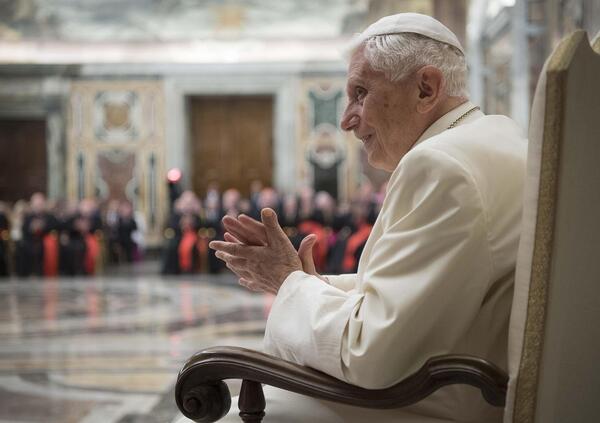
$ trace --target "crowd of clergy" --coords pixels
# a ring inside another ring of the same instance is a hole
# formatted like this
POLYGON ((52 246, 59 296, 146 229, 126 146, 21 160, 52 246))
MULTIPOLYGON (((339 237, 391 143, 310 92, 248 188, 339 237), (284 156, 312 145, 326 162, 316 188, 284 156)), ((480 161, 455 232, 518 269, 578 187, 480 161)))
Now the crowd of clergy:
POLYGON ((317 270, 326 273, 348 273, 356 271, 359 258, 382 203, 384 193, 376 191, 370 184, 364 184, 349 201, 337 201, 326 191, 315 192, 309 188, 303 188, 294 193, 281 193, 271 188, 253 184, 250 195, 244 198, 237 189, 229 189, 221 193, 214 187, 209 187, 205 196, 201 198, 191 191, 184 191, 175 201, 164 233, 165 243, 163 250, 162 274, 179 274, 204 272, 213 273, 221 272, 226 265, 215 257, 214 251, 208 248, 208 243, 213 240, 222 240, 224 233, 221 220, 225 215, 236 216, 243 214, 260 220, 260 210, 267 207, 276 210, 280 224, 296 249, 307 235, 314 234, 318 237, 313 252, 317 270))
MULTIPOLYGON (((277 211, 280 223, 296 249, 304 237, 312 233, 318 235, 313 254, 318 271, 330 273, 347 273, 356 271, 358 260, 381 205, 384 194, 374 190, 370 184, 364 184, 349 201, 336 201, 327 191, 315 192, 309 188, 303 188, 294 193, 280 193, 273 189, 254 183, 249 196, 245 198, 236 188, 221 192, 215 187, 209 187, 204 196, 200 197, 192 191, 184 191, 173 201, 163 232, 164 241, 161 247, 161 274, 220 273, 226 267, 207 246, 210 241, 223 239, 222 218, 227 215, 236 216, 243 214, 259 219, 261 208, 269 207, 277 211)), ((46 200, 43 193, 34 193, 28 201, 20 199, 11 206, 0 202, 0 276, 57 276, 94 275, 102 272, 107 265, 140 261, 143 255, 145 222, 141 213, 136 213, 130 202, 113 200, 103 202, 89 198, 76 202, 46 200)))
POLYGON ((113 200, 101 205, 96 199, 84 199, 78 202, 58 201, 48 201, 43 193, 33 193, 29 201, 19 200, 10 207, 5 203, 0 203, 0 276, 16 275, 20 277, 35 276, 42 277, 86 275, 96 275, 108 263, 131 262, 139 258, 140 246, 143 242, 143 232, 140 227, 144 225, 135 214, 130 202, 113 200))

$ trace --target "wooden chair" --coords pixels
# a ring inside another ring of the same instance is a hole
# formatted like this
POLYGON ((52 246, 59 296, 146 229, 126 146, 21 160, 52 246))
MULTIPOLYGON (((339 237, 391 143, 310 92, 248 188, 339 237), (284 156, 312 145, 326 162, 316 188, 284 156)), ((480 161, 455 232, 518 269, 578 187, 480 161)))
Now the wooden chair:
POLYGON ((478 387, 489 404, 505 408, 505 423, 556 422, 593 422, 600 416, 600 376, 596 364, 600 349, 600 83, 600 58, 591 50, 584 32, 574 33, 561 42, 548 61, 540 79, 532 114, 522 240, 520 244, 509 338, 509 376, 495 365, 477 357, 450 355, 430 358, 416 373, 392 387, 379 390, 369 390, 350 385, 318 371, 254 351, 232 347, 209 348, 191 357, 181 370, 176 386, 176 403, 184 415, 198 422, 213 422, 226 415, 232 399, 223 379, 243 379, 239 400, 240 416, 244 422, 260 422, 264 415, 265 403, 261 383, 312 397, 365 407, 381 409, 403 407, 417 402, 444 385, 467 384, 478 387))

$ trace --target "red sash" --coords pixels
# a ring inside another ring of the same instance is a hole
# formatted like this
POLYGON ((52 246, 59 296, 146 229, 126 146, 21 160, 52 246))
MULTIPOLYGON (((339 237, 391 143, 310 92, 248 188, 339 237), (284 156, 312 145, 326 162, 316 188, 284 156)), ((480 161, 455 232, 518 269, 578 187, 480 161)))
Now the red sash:
POLYGON ((321 224, 313 221, 306 221, 301 223, 298 227, 298 231, 306 235, 315 234, 317 238, 313 248, 313 257, 315 266, 317 271, 321 271, 324 270, 326 264, 328 249, 328 244, 327 240, 328 232, 321 224))
POLYGON ((356 272, 357 262, 355 254, 358 248, 365 243, 372 229, 372 225, 362 223, 356 232, 350 236, 347 242, 345 250, 344 257, 342 264, 342 268, 343 272, 348 273, 356 272))
POLYGON ((211 239, 210 240, 204 229, 200 229, 199 233, 197 245, 200 262, 199 268, 200 272, 204 272, 208 270, 208 265, 207 267, 208 259, 208 254, 209 250, 208 245, 211 239))
POLYGON ((180 270, 184 272, 189 272, 193 270, 193 248, 197 242, 197 233, 193 230, 186 230, 183 235, 179 245, 178 250, 179 262, 180 270))
POLYGON ((86 250, 84 261, 84 269, 87 274, 92 275, 95 273, 95 269, 96 261, 98 257, 100 250, 97 238, 92 234, 88 234, 85 236, 86 250))
POLYGON ((59 265, 59 250, 58 239, 55 233, 49 233, 43 237, 43 272, 44 276, 50 277, 54 277, 58 275, 59 265))

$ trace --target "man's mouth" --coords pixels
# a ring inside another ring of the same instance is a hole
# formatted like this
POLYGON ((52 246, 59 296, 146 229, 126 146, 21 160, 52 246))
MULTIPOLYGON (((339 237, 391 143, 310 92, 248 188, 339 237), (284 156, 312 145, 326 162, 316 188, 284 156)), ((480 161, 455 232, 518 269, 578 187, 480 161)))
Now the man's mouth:
POLYGON ((372 138, 372 134, 368 135, 365 136, 361 137, 360 136, 360 140, 365 144, 367 144, 372 138))

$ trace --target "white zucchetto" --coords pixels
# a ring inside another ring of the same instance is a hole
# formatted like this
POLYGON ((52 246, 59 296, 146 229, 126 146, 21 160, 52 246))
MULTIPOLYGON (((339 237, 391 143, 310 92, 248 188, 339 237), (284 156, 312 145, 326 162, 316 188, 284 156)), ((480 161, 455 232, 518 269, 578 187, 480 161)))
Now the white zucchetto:
POLYGON ((379 35, 406 33, 416 33, 450 45, 458 49, 464 54, 464 50, 455 34, 440 22, 432 17, 426 15, 415 13, 401 13, 384 17, 372 24, 365 30, 354 38, 351 42, 353 46, 357 46, 361 44, 369 38, 379 35))

